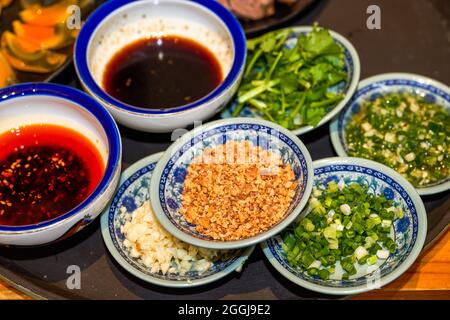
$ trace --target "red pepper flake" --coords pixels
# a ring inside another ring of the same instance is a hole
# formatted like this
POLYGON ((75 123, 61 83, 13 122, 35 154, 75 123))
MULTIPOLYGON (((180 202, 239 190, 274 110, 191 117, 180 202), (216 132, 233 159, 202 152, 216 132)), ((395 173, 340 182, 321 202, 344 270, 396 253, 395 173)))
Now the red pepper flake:
POLYGON ((9 131, 0 136, 0 225, 29 225, 53 219, 73 209, 86 199, 95 188, 103 175, 104 167, 103 161, 97 149, 90 141, 75 131, 62 127, 50 125, 22 127, 20 136, 13 134, 9 131), (40 141, 39 145, 33 142, 40 141))

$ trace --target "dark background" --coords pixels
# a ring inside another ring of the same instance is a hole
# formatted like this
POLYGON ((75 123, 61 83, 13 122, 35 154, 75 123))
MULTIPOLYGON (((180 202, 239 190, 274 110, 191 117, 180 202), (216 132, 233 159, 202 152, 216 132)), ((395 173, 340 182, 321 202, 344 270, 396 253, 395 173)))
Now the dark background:
MULTIPOLYGON (((232 298, 255 299, 305 299, 328 298, 294 285, 278 274, 265 259, 258 246, 241 274, 234 273, 219 281, 207 286, 184 290, 166 289, 144 283, 121 269, 106 251, 99 230, 99 219, 73 238, 57 244, 40 248, 24 249, 0 248, 0 274, 31 294, 48 298, 135 299, 143 298, 154 299, 228 299, 232 298), (67 265, 78 264, 82 269, 81 290, 67 290, 65 285, 67 265)), ((382 1, 352 0, 319 0, 304 13, 297 17, 290 25, 309 25, 316 21, 321 25, 342 34, 350 40, 359 54, 361 62, 361 79, 380 73, 391 72, 409 72, 427 76, 450 85, 450 0, 386 0, 382 1), (367 6, 376 4, 381 7, 381 30, 367 30, 367 6)), ((170 136, 163 134, 147 134, 120 127, 123 138, 123 158, 125 166, 153 153, 166 149, 170 142, 170 136)), ((428 210, 429 228, 427 243, 431 242, 450 223, 450 191, 433 196, 422 197, 428 210)), ((301 137, 309 149, 313 160, 334 155, 328 135, 328 126, 326 125, 301 137)), ((59 76, 55 81, 79 87, 74 70, 70 68, 59 76)))

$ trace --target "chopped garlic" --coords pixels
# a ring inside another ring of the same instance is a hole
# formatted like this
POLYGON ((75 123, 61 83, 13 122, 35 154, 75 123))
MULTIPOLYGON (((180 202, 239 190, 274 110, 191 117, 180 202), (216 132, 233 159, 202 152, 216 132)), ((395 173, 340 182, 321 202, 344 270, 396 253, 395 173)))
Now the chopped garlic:
POLYGON ((339 242, 337 241, 331 241, 333 242, 329 242, 328 248, 331 249, 338 249, 339 247, 339 242))
POLYGON ((335 211, 334 210, 330 210, 327 214, 327 222, 329 223, 333 221, 333 216, 335 215, 335 211))
POLYGON ((390 143, 395 143, 396 141, 396 135, 393 133, 390 132, 386 133, 384 138, 385 140, 386 141, 390 143))
POLYGON ((175 238, 164 229, 160 225, 155 218, 148 201, 129 215, 125 209, 121 208, 120 211, 125 223, 121 228, 121 230, 125 236, 123 243, 124 247, 128 249, 131 257, 139 259, 151 272, 155 273, 183 275, 190 271, 205 272, 213 266, 213 261, 217 260, 222 253, 218 251, 194 247, 175 238))
POLYGON ((340 190, 342 191, 345 187, 346 185, 343 179, 340 179, 339 183, 337 185, 339 189, 340 190))
POLYGON ((410 162, 414 160, 415 158, 415 154, 412 152, 409 153, 404 157, 406 161, 410 162))
POLYGON ((322 191, 320 189, 316 188, 314 188, 313 191, 313 196, 315 197, 319 197, 322 193, 322 191))
POLYGON ((364 131, 368 132, 372 129, 372 125, 370 123, 366 122, 365 122, 360 126, 362 127, 364 131))
POLYGON ((351 209, 349 205, 347 204, 342 204, 340 207, 341 212, 345 215, 350 215, 351 211, 351 209))
POLYGON ((410 99, 410 107, 411 111, 415 113, 419 111, 419 106, 416 101, 415 99, 410 99))
POLYGON ((313 268, 319 269, 321 266, 321 262, 319 260, 315 260, 315 261, 311 263, 311 264, 308 268, 308 269, 313 268))
POLYGON ((390 253, 388 250, 377 250, 377 253, 376 254, 379 259, 387 259, 389 257, 390 253))
POLYGON ((359 260, 364 257, 368 255, 368 251, 364 247, 360 246, 356 248, 355 253, 356 258, 359 260))
POLYGON ((198 273, 203 273, 207 271, 212 267, 212 263, 211 262, 204 259, 200 260, 199 260, 195 266, 195 271, 200 272, 198 273))
POLYGON ((392 223, 392 221, 390 220, 382 220, 381 226, 384 228, 391 227, 392 223))
POLYGON ((401 102, 399 108, 399 110, 403 112, 406 108, 407 106, 405 102, 401 102))

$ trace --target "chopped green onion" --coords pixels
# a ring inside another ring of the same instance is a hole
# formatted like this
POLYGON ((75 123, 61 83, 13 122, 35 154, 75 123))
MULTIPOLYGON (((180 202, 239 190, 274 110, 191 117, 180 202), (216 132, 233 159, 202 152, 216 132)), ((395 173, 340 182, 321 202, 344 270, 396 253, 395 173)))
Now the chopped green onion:
POLYGON ((329 278, 330 274, 330 272, 326 269, 320 269, 318 273, 319 277, 323 280, 327 280, 329 278))
POLYGON ((357 267, 363 265, 375 265, 379 259, 386 259, 397 250, 395 241, 391 237, 391 227, 395 217, 394 212, 402 211, 394 206, 392 201, 385 199, 383 195, 375 195, 369 192, 368 186, 352 183, 346 186, 337 185, 335 181, 330 181, 327 186, 313 190, 314 197, 310 199, 310 213, 289 227, 283 236, 282 248, 286 253, 288 261, 290 265, 308 270, 308 274, 327 279, 334 273, 336 264, 340 263, 342 268, 345 272, 344 278, 357 274, 357 267))
POLYGON ((375 255, 373 255, 367 258, 367 263, 368 265, 372 265, 376 264, 377 260, 377 256, 375 255))
POLYGON ((318 269, 316 268, 312 268, 308 269, 308 274, 311 276, 317 276, 318 274, 318 269))

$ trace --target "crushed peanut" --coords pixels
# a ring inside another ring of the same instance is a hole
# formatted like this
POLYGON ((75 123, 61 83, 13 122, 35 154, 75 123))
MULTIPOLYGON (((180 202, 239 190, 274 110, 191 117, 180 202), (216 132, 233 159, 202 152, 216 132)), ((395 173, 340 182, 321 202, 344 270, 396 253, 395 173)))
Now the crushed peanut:
POLYGON ((181 212, 187 221, 195 225, 197 231, 214 239, 225 241, 245 239, 256 235, 267 230, 282 219, 285 215, 294 196, 297 185, 294 172, 289 164, 285 165, 279 155, 273 152, 266 150, 247 141, 241 142, 230 141, 225 144, 212 148, 206 148, 202 154, 193 159, 187 171, 182 197, 182 205, 181 212))

